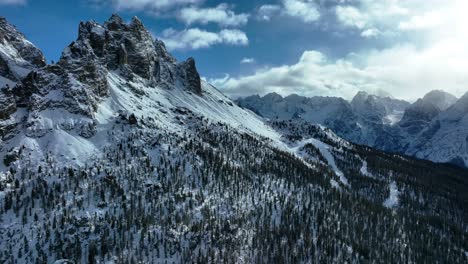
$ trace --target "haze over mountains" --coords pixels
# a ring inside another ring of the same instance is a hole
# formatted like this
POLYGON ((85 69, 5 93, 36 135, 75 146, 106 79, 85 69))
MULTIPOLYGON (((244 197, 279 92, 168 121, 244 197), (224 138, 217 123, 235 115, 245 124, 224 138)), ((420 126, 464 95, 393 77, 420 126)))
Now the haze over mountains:
POLYGON ((294 120, 299 119, 314 123, 318 123, 330 128, 340 136, 352 142, 365 145, 387 151, 401 153, 438 162, 454 163, 461 166, 468 166, 468 161, 466 121, 468 114, 466 107, 466 99, 468 93, 461 98, 457 98, 449 93, 439 90, 434 90, 412 104, 406 101, 359 92, 350 102, 340 98, 330 97, 314 97, 308 98, 295 95, 291 95, 284 98, 277 94, 269 94, 263 97, 253 96, 238 99, 237 103, 241 106, 251 110, 260 115, 271 120, 294 120))
MULTIPOLYGON (((5 263, 200 263, 300 263, 437 262, 460 263, 468 261, 468 211, 468 171, 463 168, 388 153, 353 143, 386 144, 383 149, 399 148, 389 138, 423 154, 433 149, 423 137, 441 141, 448 133, 455 146, 466 131, 467 95, 451 104, 452 97, 437 102, 430 95, 419 104, 435 105, 436 115, 432 107, 412 107, 406 102, 360 93, 351 103, 339 98, 305 98, 297 96, 282 97, 272 94, 262 98, 255 96, 238 103, 270 119, 263 118, 237 105, 213 86, 200 79, 194 58, 179 62, 168 53, 162 41, 154 39, 136 16, 128 24, 116 14, 102 24, 92 21, 79 23, 77 40, 66 46, 58 63, 46 64, 41 52, 4 19, 0 19, 0 159, 0 262, 5 263), (404 141, 410 133, 417 134, 414 141, 404 141), (401 119, 406 121, 408 129, 400 128, 401 119)), ((446 152, 439 152, 442 158, 453 154, 449 144, 446 152)))

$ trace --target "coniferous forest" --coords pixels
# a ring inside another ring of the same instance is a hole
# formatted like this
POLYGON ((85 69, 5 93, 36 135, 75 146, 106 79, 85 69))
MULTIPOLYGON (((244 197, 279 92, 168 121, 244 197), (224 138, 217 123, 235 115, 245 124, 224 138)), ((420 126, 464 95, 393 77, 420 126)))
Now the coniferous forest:
MULTIPOLYGON (((468 179, 465 170, 449 165, 435 165, 429 162, 388 154, 357 145, 335 146, 333 152, 337 165, 348 177, 349 183, 331 187, 330 183, 336 176, 320 159, 319 151, 311 143, 303 147, 305 160, 272 147, 266 139, 259 139, 246 133, 240 133, 221 123, 199 122, 191 124, 191 132, 182 136, 159 133, 125 124, 116 124, 108 134, 115 144, 105 150, 105 156, 77 168, 63 167, 51 158, 44 165, 37 168, 27 163, 2 175, 0 189, 3 195, 0 209, 2 227, 0 258, 3 263, 47 263, 59 259, 69 259, 79 263, 103 263, 110 260, 119 263, 193 262, 200 263, 461 263, 467 260, 467 193, 468 179), (399 193, 399 202, 393 208, 382 205, 389 194, 389 182, 395 182, 399 193), (367 176, 361 171, 364 159, 367 164, 367 176), (353 149, 344 153, 343 148, 353 149)), ((314 126, 278 122, 273 125, 284 132, 288 140, 298 140, 299 134, 317 137, 326 142, 328 135, 314 126)))

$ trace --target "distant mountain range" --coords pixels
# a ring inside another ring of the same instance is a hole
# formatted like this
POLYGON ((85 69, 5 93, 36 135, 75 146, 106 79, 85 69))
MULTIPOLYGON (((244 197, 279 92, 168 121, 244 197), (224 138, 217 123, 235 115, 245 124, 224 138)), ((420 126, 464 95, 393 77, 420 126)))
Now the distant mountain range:
POLYGON ((360 92, 349 102, 341 98, 331 97, 313 97, 309 98, 296 95, 291 95, 284 98, 277 94, 273 93, 261 97, 256 95, 238 99, 238 105, 252 111, 269 120, 302 120, 323 125, 330 128, 343 138, 355 143, 377 148, 382 150, 405 154, 438 162, 454 163, 460 166, 468 166, 468 103, 468 93, 458 98, 444 91, 436 90, 429 93, 412 104, 408 102, 388 97, 383 97, 360 92))

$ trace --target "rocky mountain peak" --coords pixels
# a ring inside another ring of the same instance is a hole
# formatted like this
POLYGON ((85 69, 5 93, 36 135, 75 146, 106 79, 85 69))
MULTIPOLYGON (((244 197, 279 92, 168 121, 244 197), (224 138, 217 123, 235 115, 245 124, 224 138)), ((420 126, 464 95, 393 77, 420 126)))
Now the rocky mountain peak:
POLYGON ((188 85, 187 89, 201 94, 201 88, 199 75, 193 58, 181 63, 177 63, 176 59, 168 52, 163 42, 153 38, 151 34, 145 27, 138 17, 133 17, 130 23, 127 24, 122 18, 115 14, 111 18, 102 25, 92 21, 80 23, 78 40, 74 42, 63 52, 61 64, 67 65, 92 61, 96 64, 102 65, 106 70, 110 71, 119 70, 129 76, 134 74, 149 81, 149 84, 170 87, 175 85, 177 78, 182 79, 182 82, 188 85))
POLYGON ((105 23, 105 25, 108 29, 113 30, 118 30, 124 28, 126 25, 124 21, 119 15, 114 13, 111 16, 105 23))
POLYGON ((361 91, 351 100, 351 105, 354 111, 359 115, 368 121, 376 123, 393 123, 397 120, 401 119, 398 115, 404 111, 409 105, 409 103, 405 101, 394 99, 390 97, 383 97, 375 95, 368 94, 367 92, 361 91))
POLYGON ((430 104, 432 104, 440 111, 444 111, 454 104, 458 100, 456 99, 458 98, 451 94, 441 90, 433 90, 427 94, 422 98, 423 102, 430 104))
POLYGON ((447 109, 446 111, 442 112, 441 117, 442 120, 447 120, 458 121, 464 118, 467 119, 468 115, 468 92, 467 92, 448 108, 447 109))
MULTIPOLYGON (((93 21, 81 22, 78 28, 78 38, 62 51, 62 55, 58 63, 50 65, 44 63, 35 63, 43 67, 33 67, 33 61, 29 62, 25 59, 35 56, 25 57, 21 52, 29 50, 27 55, 36 54, 40 61, 44 61, 42 53, 26 40, 23 35, 3 20, 1 21, 0 40, 0 80, 10 77, 7 72, 12 64, 15 70, 24 65, 25 69, 22 75, 16 74, 12 75, 19 84, 9 93, 1 92, 1 100, 7 106, 0 110, 2 118, 7 119, 19 106, 28 110, 25 118, 27 125, 27 135, 33 137, 40 137, 45 135, 50 128, 44 127, 42 118, 40 113, 46 110, 55 110, 60 109, 75 115, 78 121, 72 127, 77 129, 77 133, 86 137, 93 135, 96 112, 101 102, 110 96, 111 86, 109 79, 111 75, 116 76, 124 81, 138 83, 138 88, 131 87, 131 92, 136 93, 141 97, 145 95, 144 89, 182 89, 200 96, 202 95, 201 80, 193 57, 180 63, 168 53, 163 42, 155 39, 136 16, 128 24, 115 13, 109 20, 102 24, 93 21), (11 51, 10 46, 16 47, 15 53, 8 57, 4 56, 4 50, 11 51), (38 52, 31 52, 33 46, 38 52), (3 45, 10 45, 6 48, 2 49, 3 45)), ((8 84, 16 84, 9 81, 8 84)))
POLYGON ((142 22, 137 16, 133 16, 131 21, 130 26, 131 28, 137 31, 139 30, 143 31, 146 30, 142 22))
POLYGON ((0 81, 0 86, 3 86, 7 83, 11 85, 23 78, 32 70, 36 68, 45 66, 46 64, 45 59, 42 52, 26 39, 24 35, 20 32, 4 18, 0 16, 0 76, 8 80, 0 81))
POLYGON ((425 95, 424 97, 419 99, 414 103, 406 110, 402 120, 401 119, 400 126, 402 127, 410 134, 416 134, 420 132, 428 123, 438 115, 446 110, 457 102, 457 98, 454 96, 444 91, 440 90, 434 90, 425 95))
POLYGON ((407 133, 411 135, 415 135, 422 131, 431 121, 434 118, 438 115, 441 111, 436 105, 423 99, 419 99, 409 107, 406 110, 401 121, 400 120, 399 126, 403 128, 407 133))
POLYGON ((278 102, 283 100, 283 97, 277 93, 276 92, 272 92, 267 94, 263 97, 266 101, 278 102))
POLYGON ((366 100, 369 96, 370 95, 366 92, 364 91, 360 91, 353 97, 352 101, 359 101, 366 100))

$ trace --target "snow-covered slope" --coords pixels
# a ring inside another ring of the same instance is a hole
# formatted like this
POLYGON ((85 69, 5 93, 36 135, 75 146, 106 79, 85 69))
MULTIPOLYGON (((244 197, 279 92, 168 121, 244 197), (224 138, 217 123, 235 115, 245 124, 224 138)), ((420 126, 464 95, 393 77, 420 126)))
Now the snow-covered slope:
POLYGON ((284 98, 277 94, 269 94, 263 97, 260 97, 256 95, 238 99, 237 103, 242 107, 249 109, 270 120, 303 120, 313 123, 323 125, 331 129, 340 136, 352 142, 372 146, 379 146, 383 149, 393 151, 400 147, 396 142, 398 137, 393 130, 397 129, 393 125, 398 122, 409 103, 387 97, 381 97, 368 94, 364 92, 359 92, 350 103, 342 98, 330 97, 313 97, 309 98, 296 95, 291 95, 284 98))
POLYGON ((2 134, 1 155, 17 151, 20 146, 24 148, 38 160, 44 160, 47 155, 54 155, 64 162, 85 163, 88 157, 99 153, 106 145, 105 136, 117 119, 128 119, 131 115, 137 125, 150 124, 171 133, 184 133, 187 123, 181 116, 189 114, 205 120, 204 122, 222 122, 243 131, 247 131, 274 140, 280 136, 254 114, 239 107, 208 83, 201 81, 193 59, 178 63, 166 50, 163 43, 158 40, 154 41, 150 33, 146 30, 138 19, 134 17, 130 24, 126 24, 120 17, 113 15, 104 25, 92 22, 80 23, 78 39, 65 49, 58 63, 37 69, 22 80, 18 86, 3 92, 4 107, 11 107, 5 113, 2 123, 5 128, 2 134))
POLYGON ((443 91, 434 90, 425 95, 423 98, 419 99, 406 110, 402 119, 399 125, 403 131, 411 136, 415 135, 422 131, 438 114, 444 111, 452 105, 457 101, 456 97, 450 94, 443 91))
POLYGON ((462 166, 468 166, 468 93, 467 93, 446 110, 438 114, 415 138, 409 146, 407 153, 421 158, 428 159, 438 162, 450 162, 462 166))
POLYGON ((309 98, 293 95, 284 98, 277 94, 270 94, 263 97, 254 96, 238 99, 237 103, 242 107, 249 109, 263 117, 275 121, 300 120, 323 125, 331 129, 338 135, 351 142, 377 148, 382 150, 410 155, 438 162, 448 162, 468 167, 466 149, 468 134, 464 120, 466 114, 464 97, 457 101, 456 97, 443 91, 436 90, 429 93, 412 104, 404 101, 391 98, 370 95, 365 92, 359 92, 350 103, 340 98, 320 97, 309 98))
POLYGON ((401 119, 405 110, 410 104, 406 101, 395 99, 388 97, 382 97, 374 95, 369 94, 361 91, 351 100, 351 105, 355 113, 367 122, 379 124, 389 125, 393 125, 399 122, 401 119))
POLYGON ((296 95, 291 95, 284 98, 277 94, 272 93, 261 97, 257 95, 239 99, 235 102, 240 106, 253 111, 261 116, 271 120, 304 120, 312 123, 321 124, 331 129, 341 136, 346 138, 351 141, 358 142, 361 138, 361 129, 358 118, 347 101, 341 98, 329 97, 313 97, 309 98, 296 95))
POLYGON ((26 37, 13 26, 7 22, 5 18, 0 17, 0 88, 4 87, 7 83, 11 87, 16 82, 25 77, 31 70, 45 65, 45 59, 41 51, 25 38, 26 37))

